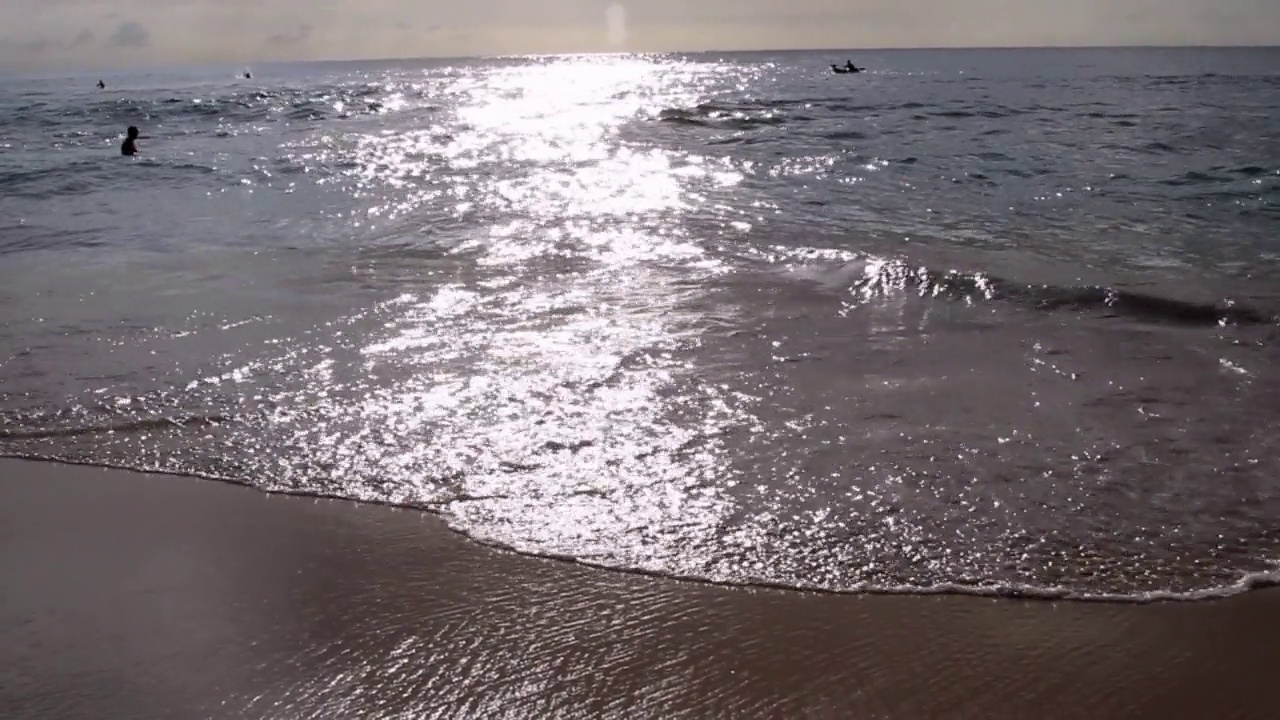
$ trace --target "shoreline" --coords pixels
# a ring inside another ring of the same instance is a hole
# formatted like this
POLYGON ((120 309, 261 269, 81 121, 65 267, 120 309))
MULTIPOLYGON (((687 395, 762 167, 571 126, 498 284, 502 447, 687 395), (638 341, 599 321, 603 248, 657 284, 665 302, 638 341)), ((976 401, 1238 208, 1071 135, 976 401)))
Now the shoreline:
POLYGON ((267 493, 231 482, 40 461, 0 459, 0 563, 7 586, 0 602, 0 704, 28 718, 333 716, 572 717, 724 716, 1149 718, 1175 716, 1270 718, 1279 699, 1270 671, 1280 660, 1280 588, 1258 589, 1224 599, 1138 603, 980 597, 960 594, 860 594, 711 584, 519 554, 473 541, 428 511, 352 501, 267 493))
POLYGON ((375 500, 361 500, 306 491, 293 492, 263 489, 234 479, 154 470, 137 470, 92 462, 70 462, 57 459, 0 455, 0 470, 10 463, 40 463, 72 468, 86 468, 105 471, 212 483, 278 497, 345 503, 361 506, 423 513, 440 522, 445 530, 474 545, 497 552, 513 554, 535 560, 563 563, 607 572, 633 575, 655 579, 720 587, 856 597, 867 596, 916 597, 947 596, 1039 602, 1059 602, 1125 605, 1143 605, 1169 603, 1202 603, 1226 600, 1260 590, 1280 589, 1280 562, 1275 562, 1272 570, 1249 572, 1232 585, 1184 592, 1162 590, 1145 592, 1140 596, 1119 594, 1079 595, 1068 589, 1025 587, 981 587, 957 585, 930 587, 904 586, 893 588, 876 587, 850 590, 837 590, 820 587, 805 587, 763 582, 725 582, 690 576, 679 576, 637 568, 619 567, 594 563, 574 557, 527 552, 472 536, 448 524, 437 510, 427 506, 401 505, 375 500))

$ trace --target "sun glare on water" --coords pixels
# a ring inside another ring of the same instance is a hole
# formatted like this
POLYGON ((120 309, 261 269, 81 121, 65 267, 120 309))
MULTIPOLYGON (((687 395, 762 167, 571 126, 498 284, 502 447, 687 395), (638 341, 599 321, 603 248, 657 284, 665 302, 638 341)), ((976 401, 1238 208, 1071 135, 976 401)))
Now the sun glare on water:
MULTIPOLYGON (((631 556, 639 566, 702 562, 695 553, 650 536, 663 518, 679 518, 680 536, 706 537, 725 509, 712 490, 686 492, 716 473, 715 434, 739 412, 682 379, 687 369, 680 353, 697 342, 688 288, 718 269, 688 230, 687 215, 698 207, 706 185, 729 186, 742 179, 730 166, 708 157, 626 142, 627 124, 651 122, 660 108, 697 104, 683 75, 706 71, 639 55, 501 60, 477 74, 430 82, 433 109, 411 130, 363 132, 356 141, 354 174, 370 200, 370 215, 405 230, 419 207, 451 207, 457 229, 419 228, 417 245, 466 261, 466 271, 423 279, 423 287, 387 306, 394 315, 388 333, 365 344, 364 374, 398 379, 392 384, 368 388, 355 406, 328 408, 335 418, 360 417, 359 426, 393 428, 399 440, 381 448, 331 422, 326 437, 301 439, 340 465, 353 463, 404 479, 399 496, 433 501, 492 541, 542 550, 553 548, 583 556, 617 552, 618 537, 637 532, 631 556), (682 424, 676 415, 692 411, 703 417, 695 425, 682 424)), ((625 12, 617 5, 607 13, 610 40, 625 41, 625 12)), ((340 383, 336 374, 312 387, 340 383)))

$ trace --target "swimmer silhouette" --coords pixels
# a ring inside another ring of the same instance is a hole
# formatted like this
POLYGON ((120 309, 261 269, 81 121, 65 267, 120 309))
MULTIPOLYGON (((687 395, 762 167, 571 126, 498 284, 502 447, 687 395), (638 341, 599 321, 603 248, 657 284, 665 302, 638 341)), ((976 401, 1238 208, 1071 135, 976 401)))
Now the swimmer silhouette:
POLYGON ((146 136, 141 136, 137 127, 131 126, 128 129, 127 136, 121 147, 122 156, 132 156, 137 154, 138 150, 136 146, 136 140, 141 139, 147 139, 146 136))
POLYGON ((99 80, 96 86, 100 89, 105 89, 105 85, 104 81, 100 80, 99 80))

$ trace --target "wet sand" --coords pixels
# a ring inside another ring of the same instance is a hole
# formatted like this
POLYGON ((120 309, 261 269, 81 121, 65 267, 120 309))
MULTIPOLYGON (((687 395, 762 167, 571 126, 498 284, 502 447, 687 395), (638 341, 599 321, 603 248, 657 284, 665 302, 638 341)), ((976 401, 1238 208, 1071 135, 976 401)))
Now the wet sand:
POLYGON ((499 551, 469 542, 429 514, 346 502, 265 495, 254 490, 200 480, 0 459, 0 714, 14 718, 173 718, 612 717, 1069 718, 1274 718, 1280 703, 1280 591, 1259 591, 1224 601, 1133 606, 956 597, 841 596, 705 585, 611 572, 499 551))

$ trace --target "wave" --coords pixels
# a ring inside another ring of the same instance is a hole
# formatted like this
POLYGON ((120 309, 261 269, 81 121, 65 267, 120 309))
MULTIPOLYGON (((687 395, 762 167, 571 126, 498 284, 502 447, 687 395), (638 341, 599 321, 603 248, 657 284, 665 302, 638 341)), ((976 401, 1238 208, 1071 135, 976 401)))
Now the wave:
POLYGON ((59 247, 74 248, 90 248, 103 246, 106 242, 99 233, 93 230, 50 230, 29 224, 21 225, 0 226, 0 255, 30 251, 46 250, 59 247))
MULTIPOLYGON (((999 585, 978 586, 949 583, 926 586, 903 585, 879 586, 868 584, 855 586, 837 591, 843 593, 907 595, 956 595, 1029 600, 1095 602, 1105 603, 1144 604, 1159 602, 1216 600, 1237 596, 1253 590, 1280 586, 1280 562, 1273 569, 1246 573, 1232 584, 1187 591, 1163 590, 1142 591, 1131 594, 1081 591, 1059 586, 999 585)), ((800 589, 818 591, 822 589, 805 587, 800 589)))
POLYGON ((1188 171, 1177 177, 1163 179, 1156 182, 1161 185, 1176 187, 1192 185, 1221 184, 1225 182, 1229 182, 1230 178, 1197 171, 1188 171))
POLYGON ((1184 591, 1165 589, 1141 591, 1130 593, 1079 590, 1061 586, 1036 586, 1021 584, 1003 584, 973 585, 957 583, 943 583, 928 585, 861 583, 836 588, 801 582, 792 583, 722 580, 695 575, 673 574, 613 565, 570 555, 532 553, 514 546, 486 541, 461 530, 465 536, 483 544, 522 554, 570 562, 603 569, 657 577, 704 582, 719 585, 768 589, 793 590, 839 595, 901 595, 920 596, 945 595, 1037 601, 1063 601, 1116 604, 1149 604, 1163 602, 1198 602, 1227 599, 1255 590, 1280 587, 1280 562, 1271 562, 1272 569, 1242 573, 1233 583, 1184 591))
POLYGON ((97 434, 125 434, 145 432, 158 429, 177 428, 205 428, 233 421, 233 417, 215 414, 183 417, 159 417, 136 419, 120 422, 105 422, 55 427, 29 427, 14 429, 0 429, 0 441, 11 440, 37 440, 74 437, 97 434))
POLYGON ((16 128, 26 126, 44 130, 69 125, 89 125, 117 130, 119 126, 217 120, 231 122, 320 120, 378 114, 387 111, 385 96, 390 94, 380 84, 230 92, 223 95, 206 96, 198 95, 97 100, 77 105, 65 103, 57 104, 41 101, 24 104, 8 110, 7 122, 16 128))
POLYGON ((784 125, 789 119, 774 108, 753 104, 703 103, 691 108, 670 108, 662 110, 658 116, 661 121, 675 124, 745 130, 754 128, 784 125))
POLYGON ((851 289, 856 297, 865 300, 905 291, 913 291, 920 295, 955 300, 972 300, 1005 301, 1026 305, 1040 311, 1101 311, 1108 317, 1121 317, 1154 323, 1190 326, 1217 326, 1225 324, 1247 326, 1280 324, 1280 314, 1230 302, 1206 303, 1183 300, 1103 286, 1060 286, 1022 283, 985 274, 954 271, 941 272, 921 266, 913 266, 904 261, 871 259, 865 262, 863 277, 856 281, 851 289))
MULTIPOLYGON (((672 107, 661 110, 657 116, 662 121, 679 124, 746 129, 763 126, 773 126, 814 119, 811 114, 793 112, 800 109, 814 114, 849 115, 926 108, 924 104, 913 102, 902 104, 853 104, 844 99, 832 98, 797 98, 793 99, 761 99, 735 102, 717 101, 703 103, 690 107, 672 107)), ((992 119, 1034 113, 1036 108, 1015 108, 997 105, 980 109, 971 108, 954 110, 942 109, 915 116, 922 120, 935 117, 956 119, 978 117, 992 119)), ((865 139, 856 133, 847 139, 865 139)))
MULTIPOLYGON (((68 159, 55 155, 48 159, 61 162, 41 167, 21 168, 8 172, 0 172, 0 191, 11 197, 35 200, 46 200, 61 197, 90 194, 99 190, 105 185, 120 181, 118 153, 113 146, 109 151, 94 159, 68 159)), ((154 169, 163 173, 161 177, 167 182, 181 182, 196 177, 216 175, 219 171, 215 167, 194 162, 149 158, 140 158, 130 164, 154 169)))

